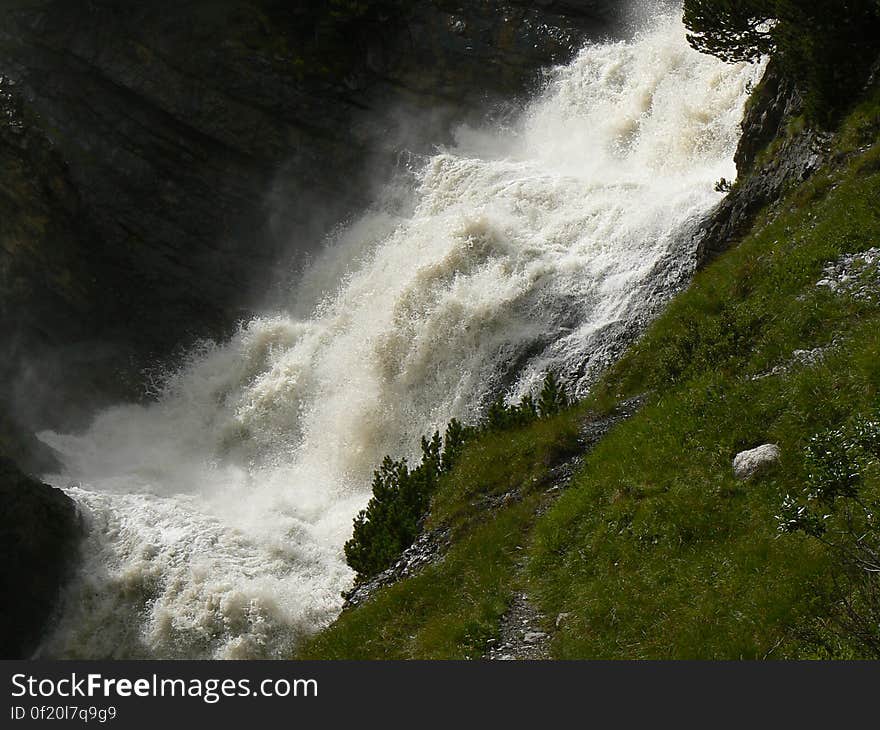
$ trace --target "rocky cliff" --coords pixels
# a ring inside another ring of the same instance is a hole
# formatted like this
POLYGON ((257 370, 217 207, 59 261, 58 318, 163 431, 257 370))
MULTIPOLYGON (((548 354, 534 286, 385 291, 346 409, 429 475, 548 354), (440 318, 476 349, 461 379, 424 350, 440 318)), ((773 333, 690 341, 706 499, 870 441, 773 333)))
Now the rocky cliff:
POLYGON ((609 35, 616 3, 606 0, 528 3, 491 0, 348 3, 212 0, 193 2, 102 0, 18 0, 9 4, 0 27, 0 71, 5 122, 0 128, 0 331, 7 345, 2 364, 0 401, 27 426, 57 425, 70 419, 73 404, 140 394, 142 367, 201 336, 220 336, 265 299, 267 288, 284 283, 329 227, 365 203, 372 183, 389 172, 401 144, 417 151, 417 140, 444 141, 453 120, 483 116, 533 85, 541 68, 569 57, 587 35, 609 35))
POLYGON ((0 658, 27 658, 37 646, 45 625, 55 609, 60 589, 68 572, 74 566, 80 529, 76 508, 72 500, 59 490, 47 486, 25 476, 6 459, 0 459, 0 550, 4 563, 0 575, 0 588, 4 597, 0 614, 0 658))
POLYGON ((795 84, 783 73, 778 64, 771 62, 750 100, 742 123, 743 133, 735 158, 738 174, 737 184, 702 225, 699 257, 706 263, 736 243, 749 231, 756 216, 763 208, 779 200, 788 189, 805 181, 827 160, 829 135, 814 125, 806 123, 803 114, 804 101, 795 84))

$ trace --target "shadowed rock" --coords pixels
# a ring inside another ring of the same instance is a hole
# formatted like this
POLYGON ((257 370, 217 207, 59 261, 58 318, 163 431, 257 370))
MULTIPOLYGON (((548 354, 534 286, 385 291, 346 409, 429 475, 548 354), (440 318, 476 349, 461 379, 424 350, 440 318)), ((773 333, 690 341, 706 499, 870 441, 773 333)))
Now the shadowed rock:
POLYGON ((36 648, 55 609, 60 590, 75 561, 81 529, 75 504, 64 493, 26 476, 7 460, 0 458, 0 551, 3 561, 0 571, 0 593, 3 597, 0 619, 0 658, 28 658, 36 648))

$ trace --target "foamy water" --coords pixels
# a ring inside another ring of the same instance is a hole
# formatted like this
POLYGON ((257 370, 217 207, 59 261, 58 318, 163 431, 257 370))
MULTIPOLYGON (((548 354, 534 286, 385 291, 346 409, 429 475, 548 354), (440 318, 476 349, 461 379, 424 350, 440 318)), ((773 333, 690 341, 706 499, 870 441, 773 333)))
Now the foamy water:
POLYGON ((90 526, 83 570, 70 591, 61 623, 42 649, 50 657, 281 657, 336 616, 352 576, 341 553, 354 515, 368 500, 370 474, 384 454, 406 455, 424 434, 456 417, 473 421, 500 389, 516 399, 553 368, 583 391, 694 270, 694 225, 719 198, 714 181, 736 176, 732 160, 748 85, 761 74, 757 67, 726 65, 688 49, 680 20, 665 17, 634 41, 586 47, 570 65, 555 72, 546 90, 510 129, 460 129, 456 145, 416 168, 411 210, 402 216, 377 208, 338 234, 292 294, 288 311, 252 320, 228 343, 196 349, 185 367, 168 378, 157 404, 123 407, 103 411, 85 434, 40 436, 63 455, 64 473, 47 477, 79 502, 90 526))

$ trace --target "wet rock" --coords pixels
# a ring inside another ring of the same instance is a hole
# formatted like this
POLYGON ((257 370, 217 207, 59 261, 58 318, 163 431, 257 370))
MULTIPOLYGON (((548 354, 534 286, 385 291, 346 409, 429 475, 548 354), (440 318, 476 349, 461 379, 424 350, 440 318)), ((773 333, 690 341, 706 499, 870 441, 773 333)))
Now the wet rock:
POLYGON ((410 547, 406 549, 398 560, 390 567, 369 581, 355 586, 352 590, 344 594, 344 609, 355 607, 370 599, 380 588, 391 585, 406 578, 417 574, 426 567, 441 560, 450 542, 449 530, 439 529, 422 533, 410 547))
POLYGON ((765 444, 754 449, 738 453, 733 462, 734 475, 737 480, 744 481, 748 480, 779 462, 781 455, 779 447, 773 444, 765 444))
POLYGON ((0 576, 0 588, 3 598, 0 620, 0 657, 5 658, 27 658, 35 650, 56 607, 60 591, 75 563, 81 528, 75 504, 65 494, 24 475, 10 461, 0 458, 0 555, 4 556, 0 576))
POLYGON ((763 79, 752 95, 743 122, 743 133, 735 156, 739 180, 732 190, 706 218, 696 235, 699 263, 704 265, 737 242, 750 230, 758 212, 780 199, 786 191, 810 178, 829 157, 829 135, 808 126, 793 134, 788 133, 789 123, 803 111, 803 100, 796 87, 777 64, 770 62, 763 79))

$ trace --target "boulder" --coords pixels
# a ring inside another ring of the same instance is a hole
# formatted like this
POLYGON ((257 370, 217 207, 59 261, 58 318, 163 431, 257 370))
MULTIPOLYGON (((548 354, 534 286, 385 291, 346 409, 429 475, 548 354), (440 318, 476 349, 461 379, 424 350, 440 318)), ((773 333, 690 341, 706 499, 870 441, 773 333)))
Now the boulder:
POLYGON ((74 502, 64 493, 25 475, 10 461, 0 458, 0 554, 4 558, 0 575, 0 593, 4 597, 0 614, 0 659, 27 659, 37 647, 56 608, 60 591, 74 564, 81 530, 79 516, 74 502))
POLYGON ((770 466, 779 462, 781 455, 779 447, 773 444, 765 444, 754 449, 738 453, 733 462, 734 475, 737 480, 746 481, 763 471, 770 466))

